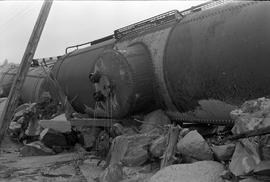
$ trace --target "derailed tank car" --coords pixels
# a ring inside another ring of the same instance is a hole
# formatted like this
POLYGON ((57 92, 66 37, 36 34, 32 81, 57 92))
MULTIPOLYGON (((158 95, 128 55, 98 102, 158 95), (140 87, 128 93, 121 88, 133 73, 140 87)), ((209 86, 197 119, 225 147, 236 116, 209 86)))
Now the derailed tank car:
MULTIPOLYGON (((30 102, 37 102, 44 92, 49 92, 50 90, 48 83, 47 76, 50 71, 50 67, 54 64, 59 57, 51 58, 53 57, 50 58, 43 58, 39 60, 35 60, 33 61, 37 64, 35 65, 33 64, 29 69, 24 81, 20 95, 20 98, 23 103, 30 102), (40 63, 44 65, 43 66, 39 65, 40 63)), ((4 66, 0 69, 0 97, 8 97, 9 92, 11 88, 12 84, 14 80, 19 67, 19 65, 12 64, 8 64, 10 65, 4 66)))
POLYGON ((94 109, 98 107, 104 109, 103 117, 122 117, 142 111, 148 108, 160 107, 166 110, 170 115, 183 120, 224 120, 229 119, 229 112, 246 100, 270 95, 270 75, 268 69, 270 65, 269 59, 270 55, 269 49, 270 45, 270 2, 256 2, 244 1, 242 2, 227 2, 211 8, 205 9, 199 7, 181 12, 172 11, 123 28, 115 31, 112 41, 100 43, 91 47, 75 51, 66 55, 66 59, 58 63, 55 73, 66 94, 77 109, 83 111, 85 104, 94 109), (112 105, 110 109, 107 104, 112 105))

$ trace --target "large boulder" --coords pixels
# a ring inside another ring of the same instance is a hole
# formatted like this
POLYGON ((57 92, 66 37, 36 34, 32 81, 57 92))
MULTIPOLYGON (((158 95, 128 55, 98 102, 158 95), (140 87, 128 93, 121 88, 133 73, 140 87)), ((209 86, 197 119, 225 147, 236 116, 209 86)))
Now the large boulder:
POLYGON ((185 157, 190 157, 197 160, 213 160, 213 152, 212 152, 210 147, 209 146, 202 136, 195 130, 191 131, 182 138, 177 144, 177 151, 185 157))
POLYGON ((144 123, 142 124, 140 132, 142 133, 146 133, 156 128, 158 128, 162 129, 163 126, 166 125, 170 124, 171 122, 169 118, 164 112, 165 111, 159 110, 155 110, 157 111, 154 111, 145 116, 144 121, 144 123))
POLYGON ((230 163, 229 166, 230 171, 236 176, 245 175, 252 171, 256 166, 256 165, 260 163, 260 157, 258 153, 258 149, 254 140, 254 138, 249 138, 251 139, 244 139, 236 143, 236 145, 235 150, 230 163))
POLYGON ((159 171, 154 175, 151 177, 150 182, 224 182, 224 181, 221 177, 221 175, 224 170, 224 166, 220 163, 213 161, 201 161, 190 164, 182 164, 172 165, 165 168, 159 171))

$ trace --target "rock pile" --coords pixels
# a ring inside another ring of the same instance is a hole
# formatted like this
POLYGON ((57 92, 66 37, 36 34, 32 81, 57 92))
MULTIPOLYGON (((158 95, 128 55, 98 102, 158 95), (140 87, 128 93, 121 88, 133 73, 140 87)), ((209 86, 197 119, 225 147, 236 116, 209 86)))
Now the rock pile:
POLYGON ((39 155, 50 155, 59 153, 65 150, 69 150, 77 143, 83 146, 85 150, 95 152, 95 156, 99 156, 99 163, 105 170, 96 178, 101 182, 112 182, 117 181, 128 182, 135 181, 139 182, 188 181, 216 182, 243 181, 266 181, 270 179, 270 134, 266 135, 247 137, 244 135, 239 138, 235 139, 234 136, 247 132, 254 131, 269 127, 270 105, 270 99, 262 98, 245 102, 240 108, 231 112, 231 116, 235 121, 234 127, 214 126, 209 127, 203 126, 184 127, 172 122, 163 110, 154 111, 145 116, 143 121, 139 121, 140 125, 130 125, 122 123, 116 123, 111 128, 99 127, 88 127, 84 126, 74 129, 67 120, 64 114, 54 117, 58 111, 54 112, 46 112, 37 108, 41 108, 39 103, 35 104, 26 104, 19 107, 10 126, 11 133, 25 143, 21 151, 22 156, 39 155), (36 122, 44 117, 51 120, 42 121, 36 122))
MULTIPOLYGON (((229 137, 245 132, 267 127, 270 125, 268 118, 270 115, 270 100, 263 98, 257 100, 249 101, 243 104, 238 110, 232 111, 231 115, 236 122, 234 128, 226 127, 212 127, 205 136, 205 129, 183 128, 172 124, 164 112, 160 110, 153 112, 146 116, 144 121, 138 134, 128 135, 123 134, 113 139, 110 151, 110 157, 108 167, 112 164, 116 164, 122 168, 137 167, 142 168, 148 165, 155 166, 151 171, 161 169, 156 173, 147 172, 153 176, 147 179, 151 182, 174 181, 195 181, 211 182, 222 181, 265 181, 270 179, 269 146, 269 135, 258 136, 254 137, 234 140, 229 137), (170 128, 178 128, 179 128, 177 143, 172 148, 170 145, 170 128), (163 164, 168 151, 172 154, 171 158, 172 162, 163 164), (171 151, 167 149, 171 147, 171 151)), ((123 172, 121 178, 127 178, 123 181, 133 180, 123 172)), ((139 173, 139 175, 145 175, 145 173, 139 173)), ((142 179, 136 181, 145 181, 142 179)))

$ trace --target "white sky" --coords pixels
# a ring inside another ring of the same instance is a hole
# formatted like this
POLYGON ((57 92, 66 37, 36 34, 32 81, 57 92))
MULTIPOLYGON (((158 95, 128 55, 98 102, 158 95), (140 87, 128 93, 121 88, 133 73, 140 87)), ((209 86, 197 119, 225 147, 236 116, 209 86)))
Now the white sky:
MULTIPOLYGON (((56 56, 64 54, 65 47, 94 40, 112 34, 114 30, 122 27, 174 9, 183 10, 199 4, 206 1, 54 1, 37 49, 36 53, 34 57, 36 58, 56 56)), ((21 60, 39 12, 43 1, 0 1, 0 65, 6 58, 11 62, 19 63, 21 60)))

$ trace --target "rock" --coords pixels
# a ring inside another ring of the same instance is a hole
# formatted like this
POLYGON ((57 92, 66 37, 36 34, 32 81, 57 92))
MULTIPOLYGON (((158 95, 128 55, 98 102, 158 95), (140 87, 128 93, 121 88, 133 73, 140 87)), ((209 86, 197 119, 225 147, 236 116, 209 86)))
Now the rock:
POLYGON ((110 132, 112 135, 114 137, 124 134, 124 127, 119 123, 115 123, 112 127, 110 132))
POLYGON ((11 121, 9 128, 9 130, 13 133, 19 133, 21 129, 22 125, 19 123, 11 121))
POLYGON ((182 131, 181 129, 179 134, 181 137, 182 138, 191 131, 187 128, 183 128, 182 131))
POLYGON ((122 161, 123 164, 127 166, 137 166, 141 165, 148 160, 149 157, 147 149, 148 149, 153 140, 157 138, 159 136, 155 134, 154 135, 144 134, 138 134, 136 135, 130 136, 126 136, 128 140, 128 147, 124 157, 122 161))
POLYGON ((79 134, 79 132, 74 130, 69 131, 71 132, 66 132, 62 134, 65 136, 67 143, 68 146, 73 146, 77 143, 79 142, 78 136, 79 134))
POLYGON ((120 181, 123 182, 149 182, 149 181, 153 174, 151 173, 143 174, 145 173, 140 173, 135 176, 133 176, 127 179, 120 181))
POLYGON ((67 121, 67 119, 65 115, 65 113, 61 114, 57 116, 56 116, 50 120, 53 120, 60 121, 58 120, 63 121, 67 121))
POLYGON ((155 157, 161 157, 166 149, 166 142, 167 138, 164 136, 160 136, 160 137, 153 141, 150 147, 150 153, 155 157))
POLYGON ((242 133, 248 131, 254 130, 267 127, 268 126, 270 126, 270 99, 267 99, 263 97, 255 100, 247 101, 242 105, 240 109, 234 110, 231 113, 231 117, 235 120, 235 124, 232 130, 233 133, 236 134, 242 133))
POLYGON ((47 128, 43 130, 40 135, 40 141, 46 145, 47 146, 51 148, 54 146, 58 146, 65 147, 67 146, 67 142, 65 136, 63 134, 49 128, 47 128))
POLYGON ((95 178, 96 179, 100 179, 98 178, 100 177, 102 172, 104 172, 104 169, 100 166, 102 165, 97 166, 97 162, 98 164, 99 160, 94 160, 86 159, 88 160, 84 160, 82 164, 79 167, 82 174, 87 180, 87 182, 96 182, 95 178))
POLYGON ((25 134, 29 136, 36 136, 40 134, 41 132, 42 131, 37 119, 35 117, 35 119, 33 118, 32 120, 32 118, 28 120, 28 126, 26 130, 25 129, 25 134))
POLYGON ((253 173, 257 175, 270 176, 270 161, 262 161, 257 165, 256 165, 253 171, 253 173))
POLYGON ((20 153, 20 155, 24 157, 28 156, 32 156, 47 155, 51 155, 55 154, 53 150, 47 147, 42 143, 39 141, 38 141, 31 143, 27 144, 21 148, 20 153))
POLYGON ((233 154, 235 148, 235 144, 231 144, 233 143, 229 144, 222 145, 216 146, 218 145, 212 145, 211 148, 217 160, 222 161, 227 161, 231 159, 231 157, 233 154))
POLYGON ((111 146, 107 160, 111 164, 117 163, 121 163, 126 166, 138 166, 142 164, 147 161, 149 157, 148 152, 147 150, 150 145, 152 141, 158 137, 158 135, 141 134, 137 134, 137 135, 128 136, 124 135, 119 136, 114 139, 111 146))
POLYGON ((224 170, 224 166, 221 164, 217 162, 213 161, 201 161, 190 164, 182 164, 172 165, 165 168, 159 171, 151 177, 150 181, 148 182, 224 182, 224 181, 220 176, 224 170))
POLYGON ((41 120, 40 119, 39 124, 42 128, 49 128, 62 133, 69 132, 71 131, 71 123, 69 121, 65 120, 41 120))
POLYGON ((122 180, 123 180, 124 173, 123 172, 121 165, 117 164, 111 164, 113 165, 109 165, 101 174, 99 178, 99 181, 104 182, 118 182, 122 180))
POLYGON ((127 151, 123 159, 122 160, 123 165, 128 166, 139 166, 146 162, 148 159, 149 158, 148 151, 142 147, 134 147, 134 148, 127 150, 127 151))
POLYGON ((122 136, 118 136, 113 140, 109 153, 110 157, 107 159, 110 165, 111 164, 120 163, 123 159, 125 155, 128 148, 128 144, 129 142, 127 138, 128 137, 122 136))
POLYGON ((238 142, 236 144, 235 150, 230 163, 229 166, 230 171, 236 176, 244 175, 249 173, 250 172, 254 169, 256 165, 260 163, 260 158, 258 153, 257 152, 257 148, 254 143, 249 141, 250 140, 245 139, 238 142))
POLYGON ((82 136, 83 140, 83 145, 85 149, 90 150, 94 145, 97 137, 101 130, 99 129, 101 128, 93 127, 88 128, 90 127, 86 128, 83 128, 81 131, 82 136))
POLYGON ((159 110, 155 110, 157 111, 154 111, 145 116, 144 120, 144 124, 142 124, 140 133, 146 133, 157 127, 162 127, 162 126, 170 124, 171 122, 169 118, 164 112, 165 111, 159 110))
POLYGON ((182 139, 178 142, 177 147, 178 152, 185 156, 191 157, 197 160, 212 160, 213 158, 213 154, 209 146, 202 136, 195 130, 196 131, 191 131, 187 134, 185 135, 183 139, 182 139))

